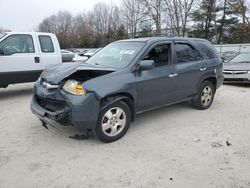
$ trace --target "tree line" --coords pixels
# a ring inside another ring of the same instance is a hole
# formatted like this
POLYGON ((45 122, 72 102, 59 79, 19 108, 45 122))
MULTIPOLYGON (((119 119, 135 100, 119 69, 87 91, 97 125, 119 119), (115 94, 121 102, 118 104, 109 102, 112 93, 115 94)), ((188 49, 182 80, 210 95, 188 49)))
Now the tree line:
POLYGON ((38 26, 38 30, 44 32, 51 32, 56 34, 62 48, 79 47, 102 47, 111 42, 120 39, 141 37, 154 36, 184 36, 204 38, 209 40, 215 44, 236 43, 250 43, 250 16, 249 18, 250 9, 247 0, 158 0, 123 0, 120 7, 113 3, 109 4, 101 2, 95 4, 92 10, 75 16, 71 13, 67 11, 61 11, 44 19, 38 26))

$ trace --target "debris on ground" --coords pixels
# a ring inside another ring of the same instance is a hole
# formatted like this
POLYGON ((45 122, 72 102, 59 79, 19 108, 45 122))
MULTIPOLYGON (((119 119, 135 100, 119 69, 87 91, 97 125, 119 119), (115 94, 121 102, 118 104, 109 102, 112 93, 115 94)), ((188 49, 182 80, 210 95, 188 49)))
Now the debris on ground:
POLYGON ((232 145, 229 141, 226 141, 226 144, 228 147, 232 145))
POLYGON ((217 142, 213 142, 212 141, 211 146, 215 148, 223 147, 223 145, 221 143, 217 142))
POLYGON ((171 176, 170 181, 173 181, 173 178, 171 176))
POLYGON ((77 140, 82 140, 90 138, 89 137, 89 135, 87 134, 83 135, 79 135, 69 136, 69 138, 77 140))
POLYGON ((197 143, 199 143, 201 140, 198 138, 194 138, 193 141, 197 143))

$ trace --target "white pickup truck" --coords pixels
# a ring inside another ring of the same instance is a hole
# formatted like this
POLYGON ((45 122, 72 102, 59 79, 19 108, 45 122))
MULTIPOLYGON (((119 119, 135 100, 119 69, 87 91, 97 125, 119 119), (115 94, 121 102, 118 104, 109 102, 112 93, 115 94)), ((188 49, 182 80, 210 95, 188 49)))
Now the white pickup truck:
POLYGON ((47 67, 53 65, 62 63, 62 58, 58 41, 55 35, 50 33, 30 32, 8 32, 4 33, 0 33, 0 87, 6 87, 10 84, 30 82, 37 80, 42 71, 47 67))

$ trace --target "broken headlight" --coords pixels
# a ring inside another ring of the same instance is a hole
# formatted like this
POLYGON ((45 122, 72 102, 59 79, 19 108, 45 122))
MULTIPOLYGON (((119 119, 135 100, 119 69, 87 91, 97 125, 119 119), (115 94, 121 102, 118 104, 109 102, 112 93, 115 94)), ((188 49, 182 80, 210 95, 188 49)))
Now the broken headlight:
POLYGON ((63 87, 63 91, 64 89, 65 91, 75 95, 85 95, 86 93, 85 89, 83 87, 81 82, 71 79, 72 80, 67 80, 64 85, 63 87))

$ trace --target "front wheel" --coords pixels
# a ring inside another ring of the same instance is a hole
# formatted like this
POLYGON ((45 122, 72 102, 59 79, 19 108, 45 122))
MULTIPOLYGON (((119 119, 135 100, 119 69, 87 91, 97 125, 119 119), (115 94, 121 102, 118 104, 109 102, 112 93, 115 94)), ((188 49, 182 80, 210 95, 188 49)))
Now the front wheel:
POLYGON ((109 143, 117 140, 124 136, 128 129, 130 125, 131 121, 131 114, 129 106, 124 102, 123 101, 119 101, 115 103, 108 106, 101 111, 99 117, 97 126, 95 130, 96 136, 103 142, 109 143))
POLYGON ((198 109, 203 110, 208 109, 212 104, 214 98, 215 90, 214 84, 210 81, 203 81, 199 89, 198 94, 192 101, 193 106, 198 109))

